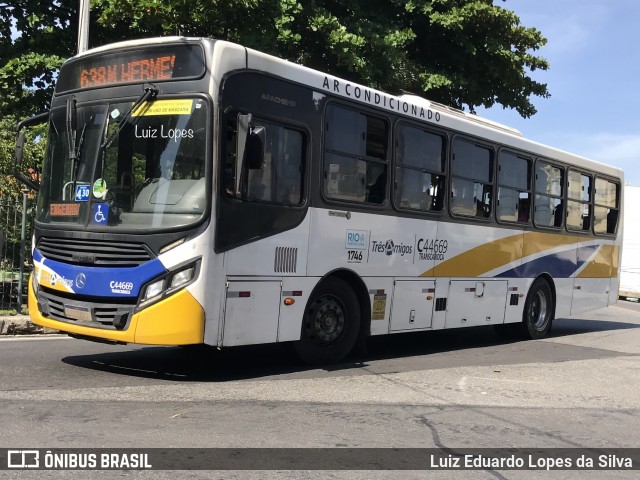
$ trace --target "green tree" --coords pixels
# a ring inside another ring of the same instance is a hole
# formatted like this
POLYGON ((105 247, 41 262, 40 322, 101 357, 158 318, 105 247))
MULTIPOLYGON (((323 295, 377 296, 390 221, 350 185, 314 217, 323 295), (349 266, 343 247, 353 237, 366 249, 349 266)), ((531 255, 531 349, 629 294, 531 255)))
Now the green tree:
POLYGON ((478 106, 490 107, 496 104, 515 109, 525 118, 537 112, 531 101, 531 96, 548 97, 547 85, 531 79, 531 72, 549 68, 546 60, 533 54, 547 42, 537 29, 524 27, 515 13, 489 0, 371 0, 367 2, 352 0, 233 0, 212 4, 205 0, 93 0, 99 11, 98 22, 107 28, 113 28, 130 20, 131 28, 126 34, 135 37, 176 34, 225 38, 348 79, 395 93, 411 92, 448 105, 473 111, 478 106))
POLYGON ((74 41, 74 11, 70 6, 71 2, 50 2, 21 0, 4 2, 0 0, 0 114, 4 117, 9 114, 16 114, 22 116, 34 114, 45 110, 52 93, 51 88, 55 74, 64 59, 72 54, 74 41))
MULTIPOLYGON (((547 86, 531 78, 532 71, 548 69, 548 62, 534 53, 547 42, 538 29, 522 26, 516 14, 491 0, 370 0, 366 2, 351 0, 230 0, 215 2, 208 0, 92 0, 90 46, 98 46, 113 41, 160 35, 208 36, 227 39, 358 82, 395 93, 410 92, 452 106, 471 110, 480 105, 488 107, 496 104, 515 109, 525 118, 536 113, 531 97, 549 97, 547 86)), ((43 110, 50 98, 55 73, 61 62, 75 52, 78 0, 0 0, 0 117, 9 114, 27 115, 43 110)))

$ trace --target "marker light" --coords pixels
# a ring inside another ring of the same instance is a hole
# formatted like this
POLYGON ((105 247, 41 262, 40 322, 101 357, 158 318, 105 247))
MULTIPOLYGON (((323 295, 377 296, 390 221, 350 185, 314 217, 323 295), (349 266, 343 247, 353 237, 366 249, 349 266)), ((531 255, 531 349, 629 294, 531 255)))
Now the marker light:
POLYGON ((35 296, 37 296, 39 292, 39 284, 38 280, 39 270, 35 270, 31 275, 32 287, 33 292, 35 296))

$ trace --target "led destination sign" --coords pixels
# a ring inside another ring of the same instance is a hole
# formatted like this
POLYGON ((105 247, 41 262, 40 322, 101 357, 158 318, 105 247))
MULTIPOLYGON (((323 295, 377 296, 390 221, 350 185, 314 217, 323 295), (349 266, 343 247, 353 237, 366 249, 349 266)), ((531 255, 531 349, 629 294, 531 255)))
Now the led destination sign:
POLYGON ((80 69, 79 80, 80 88, 87 88, 102 85, 141 81, 148 81, 167 80, 172 78, 175 61, 175 54, 128 61, 116 61, 112 64, 100 65, 80 69))
POLYGON ((156 47, 148 47, 135 50, 122 51, 73 60, 62 67, 56 87, 57 92, 129 83, 150 82, 199 77, 204 73, 204 57, 202 48, 197 45, 164 45, 156 47))

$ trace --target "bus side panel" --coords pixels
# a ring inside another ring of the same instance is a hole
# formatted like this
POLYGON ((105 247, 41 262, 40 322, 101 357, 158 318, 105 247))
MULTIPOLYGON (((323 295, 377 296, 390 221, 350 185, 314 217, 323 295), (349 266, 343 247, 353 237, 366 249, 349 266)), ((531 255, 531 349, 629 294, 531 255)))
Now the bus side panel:
MULTIPOLYGON (((433 271, 434 259, 433 253, 436 236, 437 222, 402 218, 397 217, 356 212, 345 209, 318 209, 312 208, 309 247, 308 275, 322 277, 334 271, 341 270, 351 271, 362 278, 368 291, 371 310, 371 335, 389 334, 392 296, 394 288, 394 277, 413 277, 417 280, 424 271, 433 271)), ((435 248, 445 248, 441 245, 435 248)))
POLYGON ((294 229, 253 242, 233 249, 226 253, 226 273, 230 276, 242 276, 285 275, 303 276, 307 274, 308 241, 311 216, 307 215, 301 224, 294 229))
POLYGON ((505 302, 507 295, 507 281, 476 279, 472 280, 451 280, 450 293, 452 300, 447 311, 445 329, 499 324, 504 323, 505 309, 505 302))
POLYGON ((274 343, 277 339, 278 322, 282 284, 280 279, 255 281, 239 279, 233 279, 228 282, 226 299, 224 331, 222 342, 222 346, 235 346, 268 343, 274 343))
POLYGON ((433 315, 435 291, 435 280, 424 280, 420 281, 412 280, 396 280, 394 284, 392 310, 390 322, 390 330, 394 332, 407 331, 431 328, 433 315))
POLYGON ((371 277, 367 278, 363 278, 368 289, 371 305, 371 318, 370 335, 383 335, 389 333, 393 286, 394 281, 392 277, 371 277))
POLYGON ((574 315, 589 310, 606 307, 608 304, 611 285, 611 277, 617 277, 616 260, 618 256, 618 249, 614 247, 613 242, 604 242, 597 246, 597 250, 592 250, 591 255, 587 258, 582 259, 582 268, 576 276, 571 314, 574 315))

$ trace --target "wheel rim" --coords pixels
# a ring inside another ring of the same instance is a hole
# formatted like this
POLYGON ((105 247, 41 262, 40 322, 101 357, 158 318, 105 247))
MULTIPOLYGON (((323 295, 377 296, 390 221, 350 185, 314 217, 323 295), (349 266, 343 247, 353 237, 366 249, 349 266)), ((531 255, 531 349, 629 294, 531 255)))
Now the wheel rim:
POLYGON ((344 330, 345 324, 345 310, 343 305, 336 297, 330 296, 322 296, 315 301, 312 308, 307 312, 307 330, 311 338, 317 342, 323 344, 329 344, 338 339, 344 330))
POLYGON ((542 290, 537 290, 533 296, 529 310, 529 320, 534 329, 539 331, 544 330, 548 320, 548 301, 547 297, 542 290))

